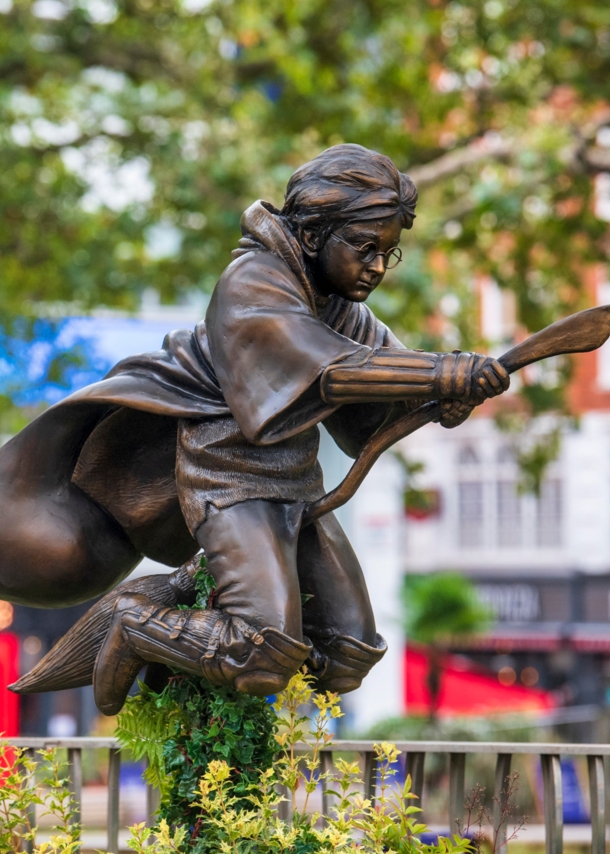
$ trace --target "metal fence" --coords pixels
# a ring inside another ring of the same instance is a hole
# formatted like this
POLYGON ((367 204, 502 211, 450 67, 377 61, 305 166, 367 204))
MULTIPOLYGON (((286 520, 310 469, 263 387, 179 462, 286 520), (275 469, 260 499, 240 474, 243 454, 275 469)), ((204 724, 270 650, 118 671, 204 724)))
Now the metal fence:
MULTIPOLYGON (((497 825, 505 791, 505 780, 510 773, 513 757, 519 755, 534 755, 540 758, 542 770, 546 854, 563 854, 563 806, 561 757, 586 757, 588 769, 592 841, 591 854, 606 854, 606 779, 604 763, 610 754, 610 744, 571 744, 425 741, 398 741, 395 746, 406 755, 408 771, 412 779, 412 790, 418 797, 422 806, 425 761, 428 754, 443 754, 449 757, 449 801, 448 810, 453 831, 457 831, 456 822, 464 813, 466 758, 467 754, 485 754, 495 756, 494 824, 497 825)), ((33 755, 38 749, 54 747, 67 749, 72 791, 80 813, 82 790, 82 753, 83 749, 108 751, 107 852, 119 853, 119 812, 121 751, 115 738, 84 737, 80 738, 25 738, 9 739, 9 744, 24 748, 33 755)), ((372 741, 338 740, 322 751, 322 771, 331 768, 333 753, 356 753, 360 757, 366 796, 374 800, 376 794, 377 770, 372 741)), ((149 787, 147 793, 147 811, 151 820, 158 805, 156 791, 149 787)), ((499 840, 498 854, 506 854, 505 837, 499 840)), ((327 812, 328 800, 324 789, 322 793, 323 813, 327 812)), ((287 818, 287 804, 283 811, 287 818)))

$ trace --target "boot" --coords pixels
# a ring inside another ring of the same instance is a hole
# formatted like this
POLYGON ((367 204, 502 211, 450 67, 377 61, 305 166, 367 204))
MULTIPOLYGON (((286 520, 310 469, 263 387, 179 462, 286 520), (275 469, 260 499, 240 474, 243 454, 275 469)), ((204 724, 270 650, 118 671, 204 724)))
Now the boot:
POLYGON ((309 641, 300 643, 272 627, 256 630, 238 617, 233 617, 220 610, 182 610, 158 606, 144 595, 126 595, 117 601, 109 631, 97 657, 94 674, 94 693, 97 706, 104 714, 113 715, 120 710, 137 675, 145 662, 154 662, 172 667, 191 675, 207 679, 213 686, 227 686, 257 696, 267 696, 283 689, 311 652, 312 646, 309 641))
POLYGON ((315 678, 314 687, 317 692, 327 692, 346 693, 357 689, 373 666, 380 661, 387 651, 387 644, 381 635, 376 634, 376 647, 370 646, 352 637, 346 636, 335 636, 328 639, 316 638, 314 649, 306 664, 308 670, 315 678))

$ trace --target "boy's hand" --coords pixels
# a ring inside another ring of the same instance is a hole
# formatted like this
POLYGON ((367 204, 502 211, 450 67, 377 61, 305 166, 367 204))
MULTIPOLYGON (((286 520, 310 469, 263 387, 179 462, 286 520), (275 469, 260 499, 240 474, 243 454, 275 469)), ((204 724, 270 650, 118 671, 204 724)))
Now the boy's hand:
POLYGON ((455 352, 441 355, 437 364, 436 379, 437 391, 439 399, 459 400, 466 401, 472 405, 478 405, 486 399, 502 393, 510 386, 510 377, 507 371, 499 361, 482 354, 455 352))
POLYGON ((474 405, 464 401, 454 400, 440 400, 441 414, 438 422, 444 427, 450 429, 458 426, 465 422, 475 408, 474 405))
POLYGON ((510 376, 505 368, 498 360, 475 353, 475 361, 472 372, 472 402, 479 403, 486 399, 499 395, 508 389, 510 385, 510 376))

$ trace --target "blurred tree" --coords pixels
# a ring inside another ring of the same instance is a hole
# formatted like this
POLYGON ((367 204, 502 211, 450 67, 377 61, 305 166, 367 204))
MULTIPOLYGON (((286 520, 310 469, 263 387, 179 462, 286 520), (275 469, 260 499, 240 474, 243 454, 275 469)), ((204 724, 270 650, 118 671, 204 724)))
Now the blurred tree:
POLYGON ((408 336, 449 337, 470 345, 477 333, 470 325, 473 274, 488 273, 516 293, 522 321, 533 330, 577 303, 581 263, 606 256, 606 224, 594 216, 592 176, 610 168, 610 118, 606 82, 610 69, 610 10, 597 2, 495 0, 455 2, 415 0, 408 8, 397 0, 29 0, 0 0, 0 129, 4 167, 0 176, 3 307, 21 311, 28 301, 63 300, 85 304, 133 305, 141 288, 152 284, 167 298, 212 286, 237 238, 240 212, 257 196, 279 203, 285 182, 295 166, 327 145, 346 139, 382 150, 413 175, 421 190, 421 210, 414 233, 406 237, 407 263, 397 270, 376 306, 408 336), (461 299, 449 302, 442 323, 422 325, 448 290, 461 299), (452 249, 450 266, 439 250, 452 249))
MULTIPOLYGON (((280 205, 285 182, 295 167, 330 144, 351 140, 386 152, 420 187, 420 209, 414 231, 404 236, 405 261, 369 301, 412 347, 482 347, 476 321, 477 278, 487 274, 515 298, 519 322, 533 331, 583 303, 581 281, 584 264, 607 259, 610 155, 610 8, 594 0, 486 0, 414 0, 406 6, 403 0, 0 0, 0 309, 4 318, 38 310, 40 302, 64 302, 77 311, 101 304, 134 308, 144 287, 156 288, 164 300, 187 300, 195 289, 211 289, 238 238, 240 212, 258 196, 280 205)), ((537 395, 556 407, 562 382, 557 393, 537 395)))
POLYGON ((408 639, 428 645, 428 666, 427 683, 430 699, 430 718, 436 719, 441 689, 443 652, 454 639, 479 633, 489 628, 492 621, 490 612, 478 600, 475 587, 468 579, 456 573, 448 572, 428 575, 406 575, 402 589, 403 625, 408 639))

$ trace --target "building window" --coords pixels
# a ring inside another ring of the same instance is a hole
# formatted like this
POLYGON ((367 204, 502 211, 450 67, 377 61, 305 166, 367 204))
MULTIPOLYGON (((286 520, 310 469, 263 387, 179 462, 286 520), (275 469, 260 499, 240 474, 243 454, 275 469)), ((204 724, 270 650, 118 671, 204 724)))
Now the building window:
POLYGON ((496 485, 496 517, 497 545, 502 548, 519 548, 522 544, 522 501, 517 489, 517 483, 513 480, 499 480, 496 485))
POLYGON ((562 505, 561 484, 559 480, 553 479, 542 483, 540 495, 536 502, 537 518, 536 532, 537 546, 543 548, 547 547, 554 548, 561 546, 562 542, 561 533, 562 505))
POLYGON ((479 465, 480 461, 476 451, 470 446, 468 445, 461 448, 458 461, 460 466, 479 465))
POLYGON ((459 545, 464 548, 478 548, 483 546, 484 526, 483 482, 477 481, 459 482, 459 545))
POLYGON ((466 444, 458 452, 459 471, 457 489, 457 536, 458 546, 463 549, 497 548, 502 550, 511 549, 556 549, 562 547, 562 486, 560 480, 552 477, 543 482, 539 498, 530 494, 520 494, 518 473, 512 450, 505 445, 497 449, 494 462, 482 466, 478 451, 466 444))

